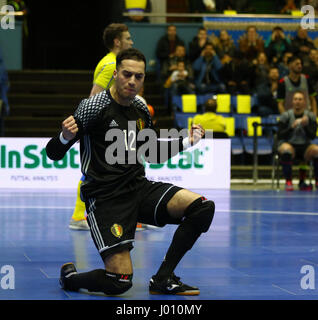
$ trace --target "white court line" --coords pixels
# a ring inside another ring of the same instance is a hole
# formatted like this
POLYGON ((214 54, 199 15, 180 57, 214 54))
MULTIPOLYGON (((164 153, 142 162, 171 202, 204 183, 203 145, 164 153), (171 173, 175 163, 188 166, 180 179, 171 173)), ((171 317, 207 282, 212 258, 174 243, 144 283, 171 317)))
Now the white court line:
POLYGON ((318 263, 314 262, 310 260, 305 259, 301 259, 299 260, 303 263, 304 262, 310 264, 312 264, 316 266, 318 265, 318 263))
MULTIPOLYGON (((274 214, 293 215, 305 215, 318 216, 318 212, 310 212, 288 211, 273 211, 261 210, 229 209, 216 209, 217 212, 221 212, 228 213, 226 212, 241 213, 245 213, 266 214, 274 214)), ((70 210, 74 209, 74 206, 31 206, 33 205, 26 206, 22 205, 18 206, 12 206, 14 205, 8 206, 5 205, 1 206, 0 204, 0 209, 38 209, 42 210, 44 209, 65 210, 70 210)))
POLYGON ((220 195, 216 194, 212 196, 214 197, 212 198, 242 198, 246 199, 251 198, 275 198, 283 198, 287 199, 291 198, 288 196, 293 196, 291 197, 292 199, 299 198, 304 199, 313 198, 318 199, 318 194, 309 195, 303 194, 298 195, 294 194, 282 195, 258 195, 254 194, 244 195, 231 195, 233 194, 227 195, 220 195))
POLYGON ((52 278, 49 276, 48 275, 42 268, 39 268, 39 270, 40 270, 43 275, 44 273, 44 276, 48 279, 52 278))
POLYGON ((216 209, 216 212, 226 212, 243 213, 247 213, 266 214, 276 214, 295 215, 309 215, 318 216, 318 212, 304 212, 286 211, 274 211, 258 210, 254 210, 228 209, 219 209, 221 210, 216 209))
POLYGON ((9 206, 3 205, 2 207, 0 204, 0 209, 41 209, 39 210, 48 209, 61 210, 70 209, 74 209, 74 206, 64 206, 60 207, 54 206, 26 206, 22 205, 18 206, 9 206))
POLYGON ((279 289, 292 295, 296 295, 297 294, 288 290, 278 286, 279 285, 272 284, 272 286, 279 289))
POLYGON ((25 258, 30 262, 31 262, 31 259, 24 253, 25 258))
POLYGON ((71 198, 76 197, 76 194, 72 193, 68 194, 67 193, 61 194, 57 193, 46 194, 37 192, 37 194, 31 193, 0 193, 0 198, 7 198, 12 197, 17 198, 37 198, 41 197, 44 198, 71 198))

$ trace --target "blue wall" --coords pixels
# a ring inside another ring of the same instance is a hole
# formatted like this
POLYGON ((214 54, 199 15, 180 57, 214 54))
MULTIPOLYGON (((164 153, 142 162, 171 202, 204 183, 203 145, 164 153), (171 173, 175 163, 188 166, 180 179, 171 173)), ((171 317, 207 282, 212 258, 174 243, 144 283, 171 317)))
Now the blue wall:
POLYGON ((22 22, 15 20, 15 29, 2 29, 0 26, 0 49, 2 53, 4 61, 5 66, 7 70, 22 70, 22 22))

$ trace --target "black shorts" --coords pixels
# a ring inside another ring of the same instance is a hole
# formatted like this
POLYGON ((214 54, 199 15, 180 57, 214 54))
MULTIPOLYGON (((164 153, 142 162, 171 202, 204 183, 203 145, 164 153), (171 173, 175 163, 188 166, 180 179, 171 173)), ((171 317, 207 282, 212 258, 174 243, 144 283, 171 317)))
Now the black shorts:
POLYGON ((153 225, 161 227, 167 224, 179 224, 182 219, 174 219, 170 217, 167 211, 167 203, 181 188, 167 183, 155 182, 143 179, 137 182, 137 186, 135 190, 124 193, 117 197, 111 199, 95 198, 86 199, 87 219, 93 240, 103 260, 109 255, 126 249, 131 250, 133 246, 137 222, 153 225))
POLYGON ((307 149, 310 145, 311 144, 298 145, 292 144, 293 148, 294 146, 295 154, 295 159, 302 160, 304 159, 304 156, 307 149))

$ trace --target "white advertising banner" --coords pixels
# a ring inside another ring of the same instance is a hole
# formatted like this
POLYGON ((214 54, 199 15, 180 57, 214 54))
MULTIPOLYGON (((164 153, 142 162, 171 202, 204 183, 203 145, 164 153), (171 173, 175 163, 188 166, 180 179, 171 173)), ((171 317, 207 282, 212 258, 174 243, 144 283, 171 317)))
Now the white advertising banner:
MULTIPOLYGON (((69 188, 76 189, 79 180, 81 176, 80 167, 79 142, 75 144, 61 161, 53 161, 48 158, 45 151, 45 147, 50 138, 0 138, 0 188, 32 188, 36 189, 47 188, 69 188)), ((191 189, 230 189, 230 165, 231 153, 230 139, 207 139, 199 142, 198 144, 179 154, 163 164, 146 164, 146 176, 153 181, 159 181, 172 183, 176 185, 191 189)))
POLYGON ((146 175, 150 180, 166 182, 190 189, 230 189, 231 161, 231 143, 230 139, 202 139, 199 143, 183 152, 172 158, 164 164, 146 164, 146 175))
POLYGON ((79 180, 81 176, 80 167, 79 144, 75 143, 66 155, 63 160, 57 161, 53 161, 48 158, 46 154, 45 147, 50 138, 0 138, 0 188, 72 188, 76 189, 79 180))

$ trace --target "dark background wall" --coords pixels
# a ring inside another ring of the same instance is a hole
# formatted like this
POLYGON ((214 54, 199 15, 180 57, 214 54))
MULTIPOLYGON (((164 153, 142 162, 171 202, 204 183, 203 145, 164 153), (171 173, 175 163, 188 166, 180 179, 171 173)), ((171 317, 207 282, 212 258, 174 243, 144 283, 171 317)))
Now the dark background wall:
POLYGON ((59 0, 51 1, 45 1, 25 0, 28 10, 27 23, 29 31, 29 35, 26 40, 25 51, 24 68, 31 69, 94 69, 99 59, 105 55, 105 49, 102 42, 102 33, 105 26, 112 22, 120 21, 121 15, 117 7, 118 0, 90 1, 63 1, 59 0))

